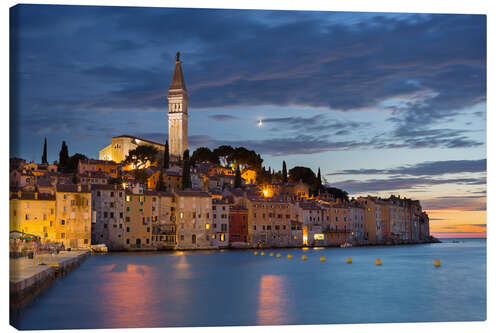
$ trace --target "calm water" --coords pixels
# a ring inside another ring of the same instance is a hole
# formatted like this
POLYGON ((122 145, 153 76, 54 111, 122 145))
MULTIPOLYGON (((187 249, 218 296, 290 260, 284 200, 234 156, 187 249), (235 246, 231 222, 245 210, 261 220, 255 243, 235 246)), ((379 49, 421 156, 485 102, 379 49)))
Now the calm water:
POLYGON ((77 269, 55 283, 24 309, 12 314, 12 324, 21 329, 54 329, 182 326, 357 323, 440 321, 477 321, 486 319, 486 239, 467 239, 455 244, 445 239, 444 243, 406 246, 339 249, 279 250, 282 259, 268 256, 256 256, 250 251, 203 252, 131 254, 114 254, 90 257, 77 269), (432 265, 435 258, 440 258, 442 265, 439 269, 432 265), (375 258, 381 258, 383 266, 375 266, 375 258), (351 265, 345 263, 347 256, 354 260, 351 265), (302 254, 307 254, 307 261, 299 260, 302 254), (326 256, 326 262, 320 262, 320 256, 326 256), (286 258, 287 253, 294 255, 291 260, 286 258))

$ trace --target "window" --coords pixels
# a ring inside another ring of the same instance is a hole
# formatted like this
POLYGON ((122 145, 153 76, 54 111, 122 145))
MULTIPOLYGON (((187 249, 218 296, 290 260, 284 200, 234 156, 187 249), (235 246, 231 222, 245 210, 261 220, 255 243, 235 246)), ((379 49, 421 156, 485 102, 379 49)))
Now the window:
POLYGON ((126 244, 130 244, 130 239, 126 239, 126 244))
POLYGON ((121 218, 123 218, 123 214, 121 211, 119 214, 120 219, 121 218))
POLYGON ((267 230, 271 230, 271 225, 268 225, 267 228, 267 230))
POLYGON ((110 192, 110 197, 114 197, 114 192, 110 192))
MULTIPOLYGON (((61 225, 65 225, 65 220, 61 220, 61 225)), ((62 236, 61 238, 63 238, 62 236)))
POLYGON ((130 211, 130 207, 126 207, 126 211, 129 212, 130 211))
POLYGON ((210 225, 208 222, 205 226, 205 229, 208 230, 210 229, 210 225))
POLYGON ((184 241, 184 235, 180 235, 181 242, 182 241, 184 241))
POLYGON ((110 212, 110 218, 114 218, 114 213, 112 212, 110 212))
POLYGON ((125 220, 127 221, 125 222, 130 222, 130 217, 127 216, 125 220))
POLYGON ((100 197, 101 195, 100 191, 97 191, 97 197, 100 197))
POLYGON ((258 229, 257 228, 254 224, 253 229, 254 230, 258 229))
POLYGON ((127 227, 126 230, 126 232, 130 232, 130 227, 127 227))
POLYGON ((275 228, 275 230, 279 230, 279 225, 276 225, 275 228))
POLYGON ((61 239, 64 239, 65 237, 65 233, 61 233, 60 236, 61 239))
POLYGON ((108 213, 106 212, 104 212, 103 215, 104 218, 107 218, 108 217, 108 213))
POLYGON ((88 239, 84 239, 84 244, 88 244, 88 239))

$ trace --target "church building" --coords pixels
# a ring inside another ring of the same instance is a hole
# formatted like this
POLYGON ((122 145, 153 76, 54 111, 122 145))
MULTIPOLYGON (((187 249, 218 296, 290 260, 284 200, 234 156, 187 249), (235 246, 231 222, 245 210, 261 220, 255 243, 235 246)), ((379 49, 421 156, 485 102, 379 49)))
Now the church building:
MULTIPOLYGON (((168 143, 169 141, 169 152, 171 161, 177 161, 182 159, 184 153, 188 148, 188 100, 187 91, 182 70, 179 51, 177 52, 174 73, 167 97, 169 105, 168 112, 169 134, 168 143)), ((129 135, 122 135, 111 138, 111 144, 99 151, 99 160, 110 160, 119 163, 126 159, 130 151, 141 145, 151 145, 160 151, 164 152, 164 144, 144 139, 129 135)))

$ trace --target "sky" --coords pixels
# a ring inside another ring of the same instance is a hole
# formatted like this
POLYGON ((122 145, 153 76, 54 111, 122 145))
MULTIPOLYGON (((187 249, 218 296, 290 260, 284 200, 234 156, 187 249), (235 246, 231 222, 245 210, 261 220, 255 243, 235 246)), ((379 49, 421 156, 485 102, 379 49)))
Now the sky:
POLYGON ((176 52, 180 51, 189 98, 189 145, 191 152, 202 145, 211 148, 226 144, 254 149, 264 157, 264 165, 280 171, 283 159, 289 168, 300 165, 320 170, 329 185, 344 189, 352 196, 367 194, 385 196, 393 194, 420 200, 431 219, 431 233, 439 237, 486 237, 486 15, 240 10, 75 6, 19 5, 11 8, 10 155, 40 162, 45 136, 48 142, 48 159, 57 160, 62 140, 68 143, 70 154, 81 153, 97 159, 99 150, 108 145, 112 136, 128 134, 163 143, 168 136, 168 104, 166 97, 172 76, 176 52))

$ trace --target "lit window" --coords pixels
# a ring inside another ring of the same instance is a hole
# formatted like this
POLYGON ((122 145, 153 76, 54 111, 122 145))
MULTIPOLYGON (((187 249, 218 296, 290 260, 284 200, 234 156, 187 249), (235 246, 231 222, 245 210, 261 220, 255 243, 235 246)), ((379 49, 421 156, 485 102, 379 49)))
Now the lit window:
POLYGON ((208 222, 205 226, 206 230, 209 230, 210 229, 210 225, 208 222))

